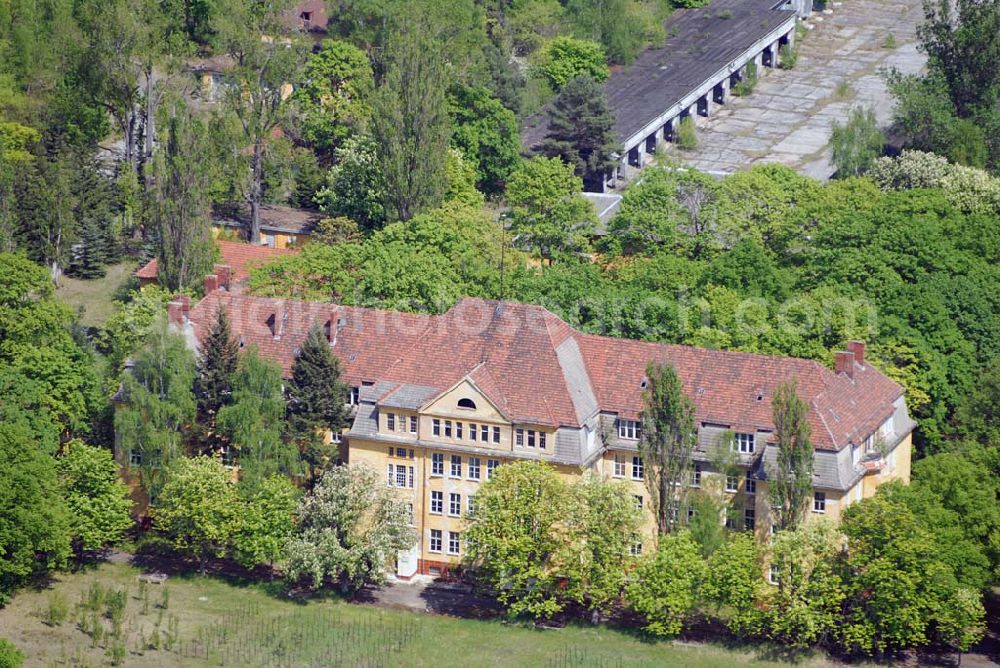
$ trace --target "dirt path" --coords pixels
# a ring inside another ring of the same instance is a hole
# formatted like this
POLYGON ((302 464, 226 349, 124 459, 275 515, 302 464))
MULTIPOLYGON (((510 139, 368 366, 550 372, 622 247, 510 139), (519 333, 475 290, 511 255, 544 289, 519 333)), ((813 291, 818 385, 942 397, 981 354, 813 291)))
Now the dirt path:
POLYGON ((805 23, 813 27, 801 41, 796 66, 791 70, 770 70, 759 82, 752 95, 743 98, 731 97, 726 106, 714 106, 711 115, 698 130, 699 148, 686 152, 672 151, 684 162, 705 171, 727 173, 746 168, 756 162, 779 162, 816 178, 827 179, 833 172, 827 145, 832 121, 844 121, 852 107, 862 105, 874 107, 879 122, 886 126, 891 114, 892 102, 879 71, 892 67, 908 73, 919 72, 926 59, 916 49, 916 26, 922 19, 921 0, 851 0, 829 4, 831 14, 817 13, 805 23))

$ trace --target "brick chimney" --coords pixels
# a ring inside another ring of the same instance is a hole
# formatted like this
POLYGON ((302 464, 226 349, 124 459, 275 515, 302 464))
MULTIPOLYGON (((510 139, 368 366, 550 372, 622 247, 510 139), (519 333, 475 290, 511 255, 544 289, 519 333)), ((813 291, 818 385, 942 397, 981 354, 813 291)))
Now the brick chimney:
POLYGON ((855 357, 853 352, 847 351, 839 351, 835 353, 835 370, 838 374, 843 372, 853 379, 855 357))
POLYGON ((184 324, 185 315, 184 310, 184 304, 180 301, 172 301, 167 304, 168 318, 168 324, 172 325, 181 326, 184 324))
POLYGON ((865 358, 866 344, 864 341, 856 340, 852 340, 847 343, 847 350, 854 355, 854 359, 859 365, 864 366, 865 364, 865 358))
POLYGON ((214 273, 218 276, 218 286, 228 291, 231 287, 232 270, 230 265, 220 264, 216 264, 213 268, 214 273))
POLYGON ((204 277, 204 291, 206 296, 214 292, 218 289, 219 283, 219 277, 215 274, 209 274, 204 277))

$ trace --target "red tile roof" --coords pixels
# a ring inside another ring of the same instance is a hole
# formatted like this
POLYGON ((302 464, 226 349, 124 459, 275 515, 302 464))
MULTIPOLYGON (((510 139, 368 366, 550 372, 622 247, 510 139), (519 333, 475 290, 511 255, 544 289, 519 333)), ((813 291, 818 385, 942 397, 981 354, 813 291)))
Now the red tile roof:
POLYGON ((437 388, 441 393, 467 377, 515 423, 578 426, 593 415, 581 415, 571 396, 593 396, 600 411, 636 419, 642 407, 642 383, 648 361, 673 364, 695 405, 697 421, 725 425, 737 431, 767 431, 773 429, 770 401, 777 384, 796 377, 800 396, 809 403, 813 440, 818 449, 839 449, 870 434, 892 413, 903 388, 869 365, 854 364, 853 377, 836 373, 815 361, 636 341, 580 333, 540 306, 466 298, 442 315, 433 316, 327 304, 253 297, 217 290, 192 308, 189 316, 199 341, 214 320, 217 307, 227 308, 235 333, 244 345, 256 345, 264 357, 278 361, 287 375, 310 327, 318 325, 334 332, 332 350, 342 361, 346 380, 355 386, 380 381, 437 388), (581 360, 581 369, 570 368, 574 359, 581 360), (580 355, 565 354, 577 344, 580 355))
MULTIPOLYGON (((233 273, 232 280, 237 283, 245 281, 249 276, 249 270, 276 258, 296 253, 297 249, 285 249, 262 246, 239 242, 217 240, 216 243, 220 251, 220 263, 231 267, 233 273)), ((141 279, 156 279, 158 272, 158 264, 155 258, 135 272, 135 276, 141 279)))

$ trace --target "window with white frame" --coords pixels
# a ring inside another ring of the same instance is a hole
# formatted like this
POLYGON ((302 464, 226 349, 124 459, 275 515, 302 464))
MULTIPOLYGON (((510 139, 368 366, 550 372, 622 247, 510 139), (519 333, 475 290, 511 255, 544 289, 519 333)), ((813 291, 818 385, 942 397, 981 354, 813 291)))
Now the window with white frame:
POLYGON ((627 464, 625 456, 620 454, 615 454, 614 458, 613 477, 622 478, 626 477, 626 470, 627 464))
POLYGON ((457 493, 450 493, 449 498, 449 516, 460 516, 462 511, 461 508, 461 495, 457 493))
POLYGON ((635 556, 637 557, 642 555, 643 547, 642 543, 638 541, 635 541, 630 544, 629 548, 629 552, 631 556, 635 556))
POLYGON ((825 513, 826 507, 826 496, 824 492, 815 492, 813 502, 813 512, 818 513, 825 513))
POLYGON ((755 433, 736 433, 734 439, 734 447, 736 451, 742 454, 753 454, 755 450, 755 433))
POLYGON ((539 449, 546 449, 547 446, 546 441, 546 433, 540 431, 538 434, 539 439, 539 443, 538 445, 539 449))
POLYGON ((355 405, 359 404, 360 398, 360 387, 351 387, 349 395, 349 405, 355 405))
POLYGON ((467 475, 470 480, 480 480, 481 476, 481 461, 479 457, 470 457, 468 462, 467 475))
POLYGON ((689 505, 687 507, 687 518, 689 522, 697 515, 697 510, 693 506, 689 505))
POLYGON ((442 550, 442 530, 436 529, 430 529, 430 542, 429 551, 440 553, 442 550))
POLYGON ((644 467, 642 458, 639 456, 634 456, 632 459, 632 478, 636 480, 641 480, 644 476, 644 467))
POLYGON ((436 418, 432 420, 432 435, 437 436, 441 436, 441 420, 436 418))
POLYGON ((142 466, 142 455, 141 451, 137 450, 130 449, 128 454, 129 464, 132 466, 142 466))
POLYGON ((221 463, 225 466, 233 466, 235 462, 235 453, 232 446, 229 443, 222 446, 220 451, 221 459, 221 463))
POLYGON ((463 438, 463 422, 456 422, 456 434, 455 438, 459 440, 463 438))
POLYGON ((473 494, 469 494, 467 497, 467 513, 473 513, 475 509, 475 503, 473 494))
POLYGON ((700 487, 701 483, 701 478, 702 472, 700 463, 695 463, 690 473, 689 478, 689 485, 693 487, 700 487))
POLYGON ((475 423, 469 423, 469 434, 470 440, 475 441, 477 440, 477 432, 478 428, 475 423))
POLYGON ((500 443, 501 439, 501 432, 500 427, 494 426, 492 429, 492 439, 493 443, 500 443))
POLYGON ((450 477, 456 478, 460 478, 462 473, 462 458, 460 455, 456 455, 452 454, 450 458, 450 477))
POLYGON ((734 475, 727 475, 726 478, 725 490, 728 492, 736 492, 738 489, 739 478, 734 475))
POLYGON ((634 420, 618 419, 618 434, 621 439, 638 440, 641 433, 640 423, 634 420))
POLYGON ((748 531, 753 531, 755 528, 755 510, 752 508, 744 508, 744 529, 748 531))
POLYGON ((417 429, 418 421, 417 416, 409 416, 409 432, 413 434, 417 434, 417 429))
POLYGON ((394 465, 388 463, 389 485, 398 488, 413 488, 414 484, 414 467, 400 464, 394 465))
POLYGON ((391 412, 386 414, 387 431, 395 431, 396 427, 396 414, 391 412))
POLYGON ((745 490, 746 494, 752 495, 756 493, 756 481, 753 477, 751 472, 747 470, 745 477, 745 490))
POLYGON ((406 506, 407 510, 408 522, 409 526, 414 526, 414 508, 413 503, 407 503, 406 506))
POLYGON ((452 437, 452 422, 449 420, 444 420, 444 435, 447 439, 452 437))
POLYGON ((528 447, 532 448, 536 448, 536 439, 535 441, 536 433, 534 430, 528 430, 527 435, 527 443, 528 447))
POLYGON ((489 427, 486 425, 481 425, 480 430, 480 439, 483 443, 487 443, 489 440, 489 427))
POLYGON ((515 430, 515 445, 519 447, 524 447, 524 429, 519 428, 515 430))
POLYGON ((634 495, 634 501, 636 510, 642 511, 644 506, 643 503, 643 496, 639 495, 634 495))
POLYGON ((499 466, 499 460, 491 459, 487 459, 487 479, 492 479, 494 472, 499 466))
POLYGON ((439 491, 431 491, 431 495, 430 514, 443 514, 443 492, 439 491))
POLYGON ((453 555, 460 555, 460 532, 450 531, 449 532, 448 554, 453 555))
POLYGON ((768 582, 773 585, 779 585, 779 567, 775 564, 770 564, 768 571, 768 582))
POLYGON ((438 476, 444 475, 444 457, 443 453, 432 453, 432 468, 431 475, 438 476))

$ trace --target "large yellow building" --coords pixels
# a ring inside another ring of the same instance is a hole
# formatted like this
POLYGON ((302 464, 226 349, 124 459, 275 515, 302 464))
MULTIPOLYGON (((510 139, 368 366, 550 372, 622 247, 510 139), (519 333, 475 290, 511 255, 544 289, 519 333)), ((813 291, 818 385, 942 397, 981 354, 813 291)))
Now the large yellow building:
MULTIPOLYGON (((801 398, 808 403, 815 452, 813 513, 837 518, 844 507, 872 494, 878 485, 890 479, 909 480, 911 421, 901 387, 867 363, 863 342, 850 342, 831 370, 814 361, 650 343, 580 333, 542 307, 466 298, 446 313, 434 316, 245 296, 217 290, 189 310, 181 303, 171 305, 171 321, 187 334, 194 347, 211 325, 219 306, 226 308, 241 346, 252 344, 289 372, 298 349, 311 327, 324 326, 333 353, 340 358, 356 409, 352 426, 339 436, 345 459, 379 470, 412 508, 412 522, 419 536, 415 548, 396 557, 397 575, 440 574, 462 562, 464 515, 475 502, 476 490, 500 465, 515 460, 544 460, 568 477, 591 471, 606 478, 631 481, 637 502, 649 511, 638 444, 646 364, 650 361, 674 365, 695 405, 699 440, 690 486, 705 486, 715 475, 722 493, 736 496, 739 515, 726 520, 732 528, 766 535, 771 526, 766 487, 776 454, 770 400, 778 384, 795 377, 801 398), (720 442, 730 449, 738 469, 729 468, 729 476, 712 469, 720 442)), ((651 513, 644 542, 653 540, 651 513)))

